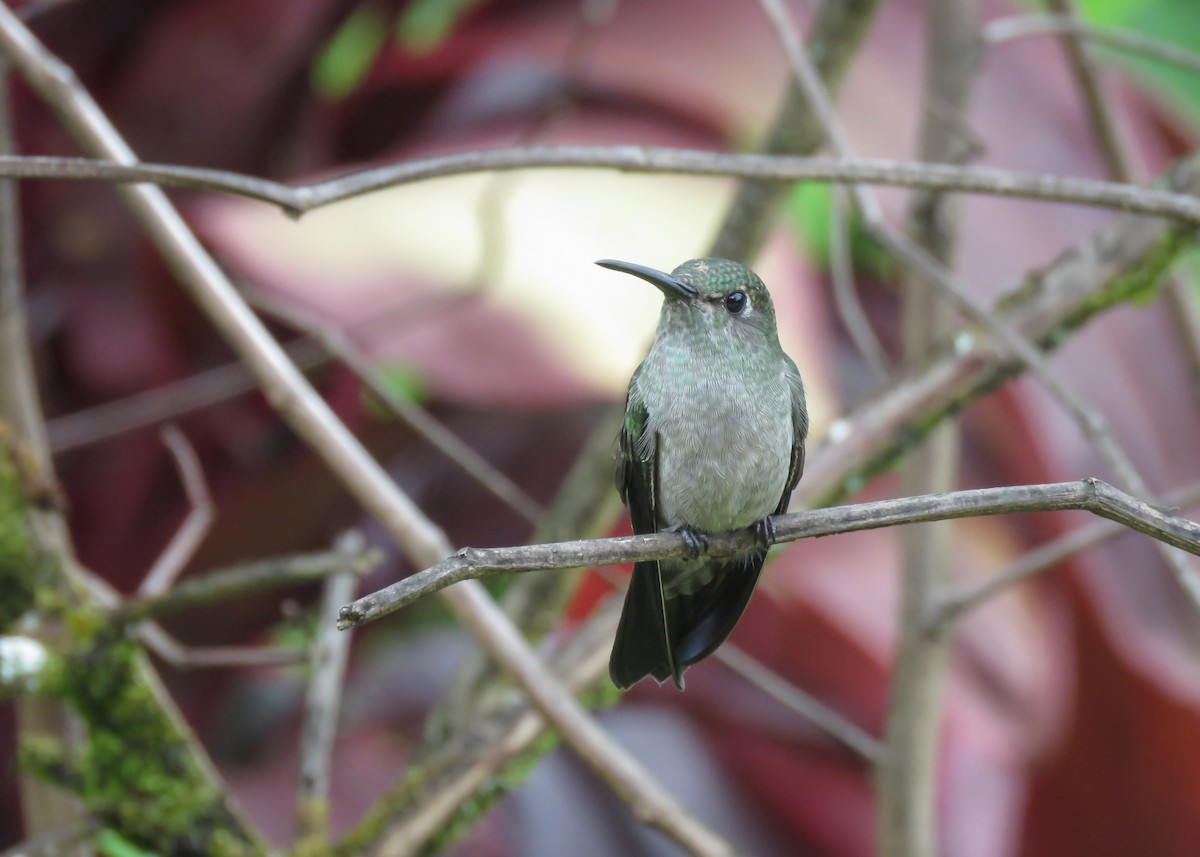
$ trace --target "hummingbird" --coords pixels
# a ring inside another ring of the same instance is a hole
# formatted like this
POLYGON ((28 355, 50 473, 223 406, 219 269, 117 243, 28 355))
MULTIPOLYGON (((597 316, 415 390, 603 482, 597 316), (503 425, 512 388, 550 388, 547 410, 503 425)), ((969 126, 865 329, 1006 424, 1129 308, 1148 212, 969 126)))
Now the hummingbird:
POLYGON ((635 563, 610 659, 610 677, 617 687, 625 690, 649 674, 661 684, 670 678, 683 691, 685 669, 713 653, 731 633, 751 597, 773 536, 769 516, 784 513, 803 470, 808 421, 804 387, 796 365, 780 346, 773 304, 764 282, 746 266, 726 259, 710 258, 685 261, 669 274, 637 264, 605 259, 595 264, 647 280, 663 293, 664 301, 653 345, 630 380, 623 425, 618 440, 616 483, 636 533, 679 532, 692 550, 689 558, 635 563), (761 547, 719 560, 700 556, 709 534, 746 528, 754 525, 761 547))

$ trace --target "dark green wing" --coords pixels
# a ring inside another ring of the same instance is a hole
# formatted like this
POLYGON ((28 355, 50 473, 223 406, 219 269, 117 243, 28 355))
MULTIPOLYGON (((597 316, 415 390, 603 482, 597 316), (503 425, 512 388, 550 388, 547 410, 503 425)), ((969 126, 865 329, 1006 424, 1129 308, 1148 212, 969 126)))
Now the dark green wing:
POLYGON ((785 354, 786 373, 792 396, 792 416, 793 438, 789 471, 782 496, 774 514, 778 515, 786 512, 793 492, 802 475, 805 461, 805 445, 809 424, 804 386, 798 370, 794 362, 785 354))
MULTIPOLYGON (((658 562, 635 563, 618 627, 610 660, 610 677, 617 688, 626 689, 648 674, 661 682, 670 677, 680 681, 668 633, 661 570, 658 562)), ((657 438, 648 432, 646 408, 637 392, 638 373, 634 373, 627 398, 625 421, 619 436, 616 472, 616 484, 621 497, 629 510, 634 532, 640 534, 657 532, 657 438)))

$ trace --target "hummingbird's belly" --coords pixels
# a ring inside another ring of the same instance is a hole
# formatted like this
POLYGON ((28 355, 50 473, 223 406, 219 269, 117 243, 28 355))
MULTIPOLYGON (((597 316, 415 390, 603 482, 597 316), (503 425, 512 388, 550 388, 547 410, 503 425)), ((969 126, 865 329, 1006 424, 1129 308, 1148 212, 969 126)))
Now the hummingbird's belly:
POLYGON ((792 439, 790 392, 782 386, 757 396, 730 396, 728 389, 715 398, 695 397, 693 414, 673 413, 687 430, 659 431, 658 499, 663 526, 681 525, 706 532, 719 532, 747 527, 773 512, 782 497, 790 466, 792 439))

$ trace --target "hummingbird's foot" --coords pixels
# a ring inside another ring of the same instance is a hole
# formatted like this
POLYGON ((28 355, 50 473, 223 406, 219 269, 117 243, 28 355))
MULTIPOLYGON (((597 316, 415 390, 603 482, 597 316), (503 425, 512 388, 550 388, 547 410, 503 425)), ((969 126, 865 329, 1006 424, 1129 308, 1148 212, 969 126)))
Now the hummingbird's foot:
POLYGON ((677 533, 681 535, 689 551, 688 559, 695 559, 708 549, 709 542, 707 534, 699 530, 689 528, 681 524, 677 524, 666 528, 665 532, 677 533))
POLYGON ((756 522, 753 527, 756 539, 762 548, 767 549, 773 545, 776 537, 775 526, 772 516, 767 516, 756 522))

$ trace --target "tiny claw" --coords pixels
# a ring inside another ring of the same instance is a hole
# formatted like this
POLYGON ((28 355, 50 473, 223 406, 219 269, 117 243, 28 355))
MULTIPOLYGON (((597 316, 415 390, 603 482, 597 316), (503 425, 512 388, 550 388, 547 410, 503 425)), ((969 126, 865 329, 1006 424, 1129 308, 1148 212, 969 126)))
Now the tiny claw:
POLYGON ((708 535, 704 532, 681 525, 674 525, 666 529, 667 532, 677 533, 681 535, 689 551, 688 559, 695 559, 708 549, 709 544, 708 535))
POLYGON ((761 519, 754 524, 754 531, 756 539, 762 548, 769 548, 774 544, 776 536, 775 525, 772 516, 768 516, 761 519))

